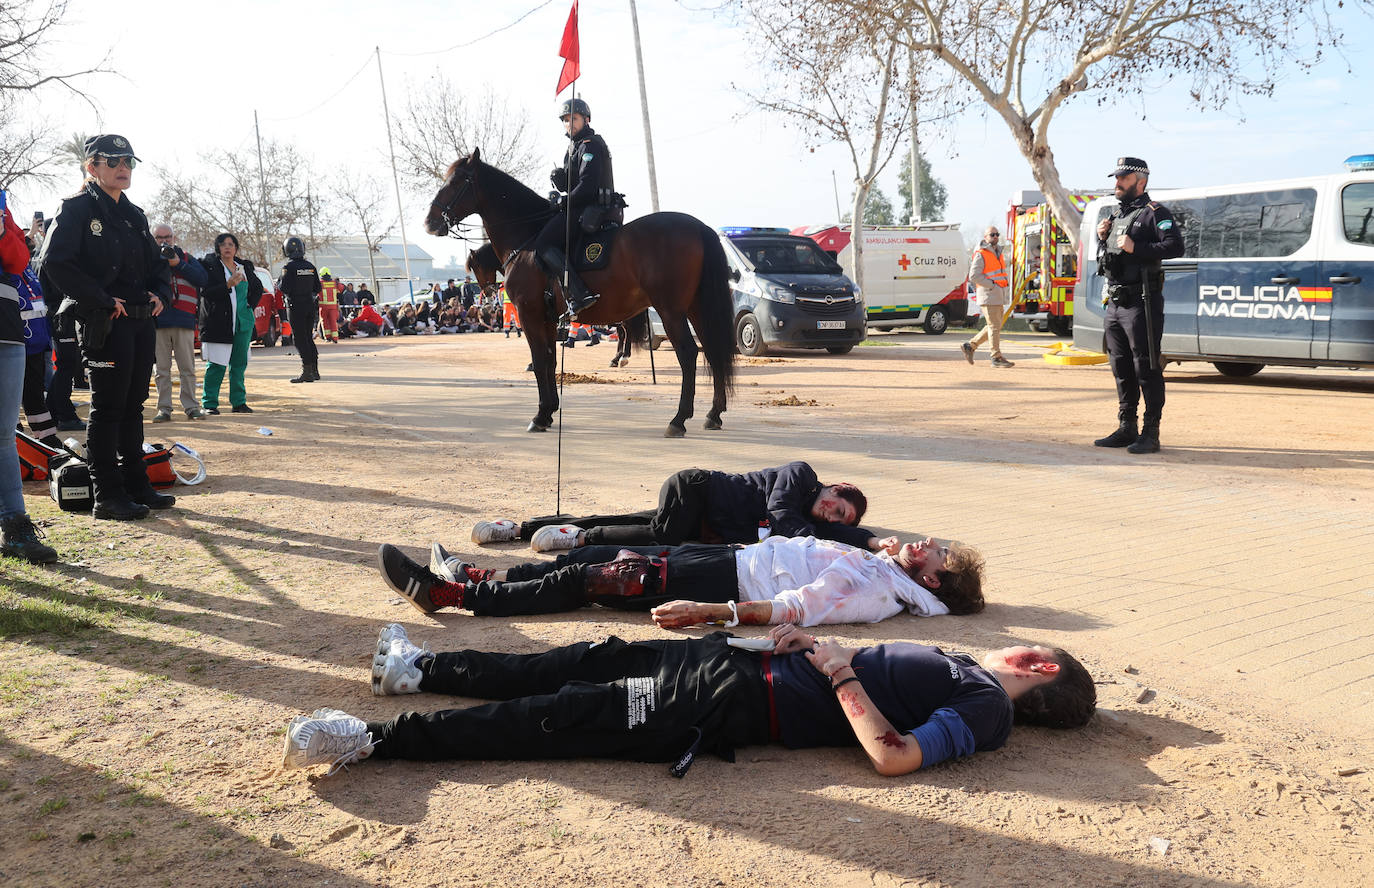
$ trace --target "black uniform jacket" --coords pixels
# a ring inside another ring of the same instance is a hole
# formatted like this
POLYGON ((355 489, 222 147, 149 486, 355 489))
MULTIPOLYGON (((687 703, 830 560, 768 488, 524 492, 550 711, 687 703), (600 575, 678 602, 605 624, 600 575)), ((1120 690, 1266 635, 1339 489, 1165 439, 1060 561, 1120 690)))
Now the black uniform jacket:
MULTIPOLYGON (((212 252, 206 255, 201 261, 208 273, 209 281, 202 291, 199 311, 200 337, 203 342, 232 343, 234 336, 232 297, 226 283, 223 264, 217 254, 212 252)), ((238 262, 244 269, 248 286, 247 298, 250 311, 255 309, 264 292, 261 282, 255 273, 253 264, 246 259, 238 258, 238 262)))
POLYGON ((568 206, 575 210, 600 203, 603 190, 608 194, 614 191, 614 186, 611 156, 605 141, 588 125, 581 130, 568 147, 565 165, 568 171, 568 206))
MULTIPOLYGON (((1185 248, 1181 228, 1167 207, 1153 202, 1146 192, 1131 201, 1122 203, 1112 213, 1112 220, 1136 214, 1125 231, 1134 243, 1133 253, 1122 253, 1120 260, 1129 270, 1124 276, 1126 282, 1133 283, 1140 280, 1139 272, 1128 267, 1133 266, 1157 267, 1162 260, 1177 258, 1183 255, 1185 248)), ((1112 247, 1101 239, 1104 246, 1112 247)))
POLYGON ((316 267, 305 259, 292 259, 284 265, 278 285, 291 305, 314 304, 316 297, 322 290, 316 267))
POLYGON ((79 193, 64 199, 45 240, 40 267, 40 281, 47 299, 55 302, 58 295, 65 297, 59 311, 85 317, 115 309, 115 298, 122 298, 129 307, 147 305, 151 290, 167 305, 171 297, 171 269, 160 256, 143 211, 122 194, 118 204, 93 181, 88 181, 79 193))
POLYGON ((867 540, 874 535, 864 528, 825 522, 815 522, 809 511, 823 487, 813 468, 805 462, 797 461, 782 466, 741 474, 711 471, 705 521, 726 542, 757 543, 760 521, 769 521, 770 534, 781 536, 816 536, 866 548, 867 540))

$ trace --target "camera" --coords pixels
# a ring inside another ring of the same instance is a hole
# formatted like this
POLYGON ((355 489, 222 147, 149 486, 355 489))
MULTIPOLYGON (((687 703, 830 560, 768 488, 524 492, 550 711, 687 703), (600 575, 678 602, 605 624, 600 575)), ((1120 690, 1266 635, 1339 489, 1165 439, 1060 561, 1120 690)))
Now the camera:
POLYGON ((170 244, 164 244, 159 247, 160 257, 168 261, 179 258, 175 247, 170 244))

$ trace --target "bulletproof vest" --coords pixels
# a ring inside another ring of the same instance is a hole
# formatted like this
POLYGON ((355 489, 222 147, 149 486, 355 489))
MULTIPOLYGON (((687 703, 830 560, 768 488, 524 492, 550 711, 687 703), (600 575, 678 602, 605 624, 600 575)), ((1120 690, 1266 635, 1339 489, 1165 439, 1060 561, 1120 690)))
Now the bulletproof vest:
POLYGON ((1126 214, 1114 218, 1112 225, 1107 237, 1104 252, 1106 261, 1102 263, 1112 283, 1131 285, 1142 283, 1144 278, 1143 271, 1147 264, 1136 259, 1133 254, 1127 253, 1118 246, 1118 238, 1126 234, 1139 215, 1147 208, 1148 204, 1137 208, 1126 214))

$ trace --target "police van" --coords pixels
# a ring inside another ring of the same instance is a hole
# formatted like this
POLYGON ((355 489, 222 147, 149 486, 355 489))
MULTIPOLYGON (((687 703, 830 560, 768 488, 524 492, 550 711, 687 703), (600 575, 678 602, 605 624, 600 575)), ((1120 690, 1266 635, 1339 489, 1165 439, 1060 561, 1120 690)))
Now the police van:
MULTIPOLYGON (((966 284, 971 261, 957 223, 933 222, 906 226, 876 226, 863 228, 864 297, 869 328, 883 329, 904 326, 921 326, 927 334, 942 335, 951 324, 965 323, 969 316, 969 300, 966 284)), ((830 225, 796 229, 792 233, 809 237, 836 258, 850 278, 856 277, 850 227, 830 225)))
MULTIPOLYGON (((1317 177, 1151 192, 1152 199, 1170 209, 1182 230, 1186 251, 1182 258, 1163 261, 1165 322, 1161 348, 1162 359, 1210 361, 1226 376, 1251 376, 1267 365, 1311 367, 1374 367, 1374 155, 1360 155, 1346 160, 1347 173, 1317 177)), ((1074 344, 1082 348, 1103 350, 1104 279, 1096 262, 1097 226, 1115 207, 1115 199, 1103 198, 1090 204, 1084 214, 1080 238, 1085 261, 1075 294, 1074 344)))
POLYGON ((773 347, 823 349, 833 354, 846 354, 867 336, 863 295, 839 265, 811 239, 791 235, 785 228, 725 227, 720 232, 732 283, 737 348, 745 356, 765 355, 773 347))

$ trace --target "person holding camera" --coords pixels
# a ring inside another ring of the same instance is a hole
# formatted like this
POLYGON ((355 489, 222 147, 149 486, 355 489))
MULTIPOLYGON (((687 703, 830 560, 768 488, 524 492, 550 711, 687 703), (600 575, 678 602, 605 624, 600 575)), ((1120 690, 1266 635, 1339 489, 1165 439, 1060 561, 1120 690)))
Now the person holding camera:
POLYGON ((246 400, 245 373, 255 324, 254 311, 265 290, 250 261, 238 258, 239 242, 232 233, 224 232, 215 238, 215 250, 201 260, 207 271, 208 281, 202 293, 199 316, 203 356, 207 364, 203 386, 202 405, 208 414, 218 415, 220 389, 227 371, 229 378, 229 399, 233 413, 253 413, 246 400))
POLYGON ((1118 429, 1093 443, 1100 447, 1125 447, 1132 454, 1154 453, 1160 449, 1159 430, 1165 396, 1160 351, 1164 321, 1162 260, 1181 257, 1185 250, 1180 228, 1168 208, 1150 200, 1147 190, 1149 166, 1140 158, 1122 157, 1111 175, 1115 178, 1114 194, 1120 205, 1098 225, 1098 264, 1108 281, 1103 295, 1104 337, 1118 393, 1118 429), (1137 431, 1137 408, 1143 394, 1145 406, 1143 426, 1137 431))
POLYGON ((171 508, 176 498, 156 492, 148 480, 144 461, 143 406, 147 398, 155 359, 156 331, 153 318, 161 313, 171 294, 171 268, 160 256, 143 212, 125 196, 138 160, 127 140, 116 134, 101 134, 85 140, 87 181, 78 193, 64 200, 45 241, 40 274, 43 290, 52 298, 62 295, 58 314, 74 318, 79 348, 90 378, 91 400, 86 448, 94 490, 94 517, 121 520, 144 518, 150 509, 171 508))
MULTIPOLYGON (((293 340, 302 362, 302 373, 289 381, 293 383, 307 383, 320 380, 318 369, 318 350, 312 337, 321 312, 317 303, 323 291, 322 282, 315 266, 304 258, 304 243, 299 237, 291 236, 283 243, 283 253, 288 259, 276 286, 286 295, 293 340)), ((337 320, 332 327, 337 330, 337 320)))
POLYGON ((176 245, 176 236, 170 225, 163 223, 154 228, 154 240, 158 243, 160 255, 172 271, 173 300, 157 318, 156 373, 158 403, 153 422, 157 423, 171 421, 171 369, 174 356, 179 374, 181 407, 189 419, 202 420, 207 416, 196 397, 195 347, 194 333, 198 311, 199 293, 208 281, 207 272, 195 258, 188 255, 176 245))

